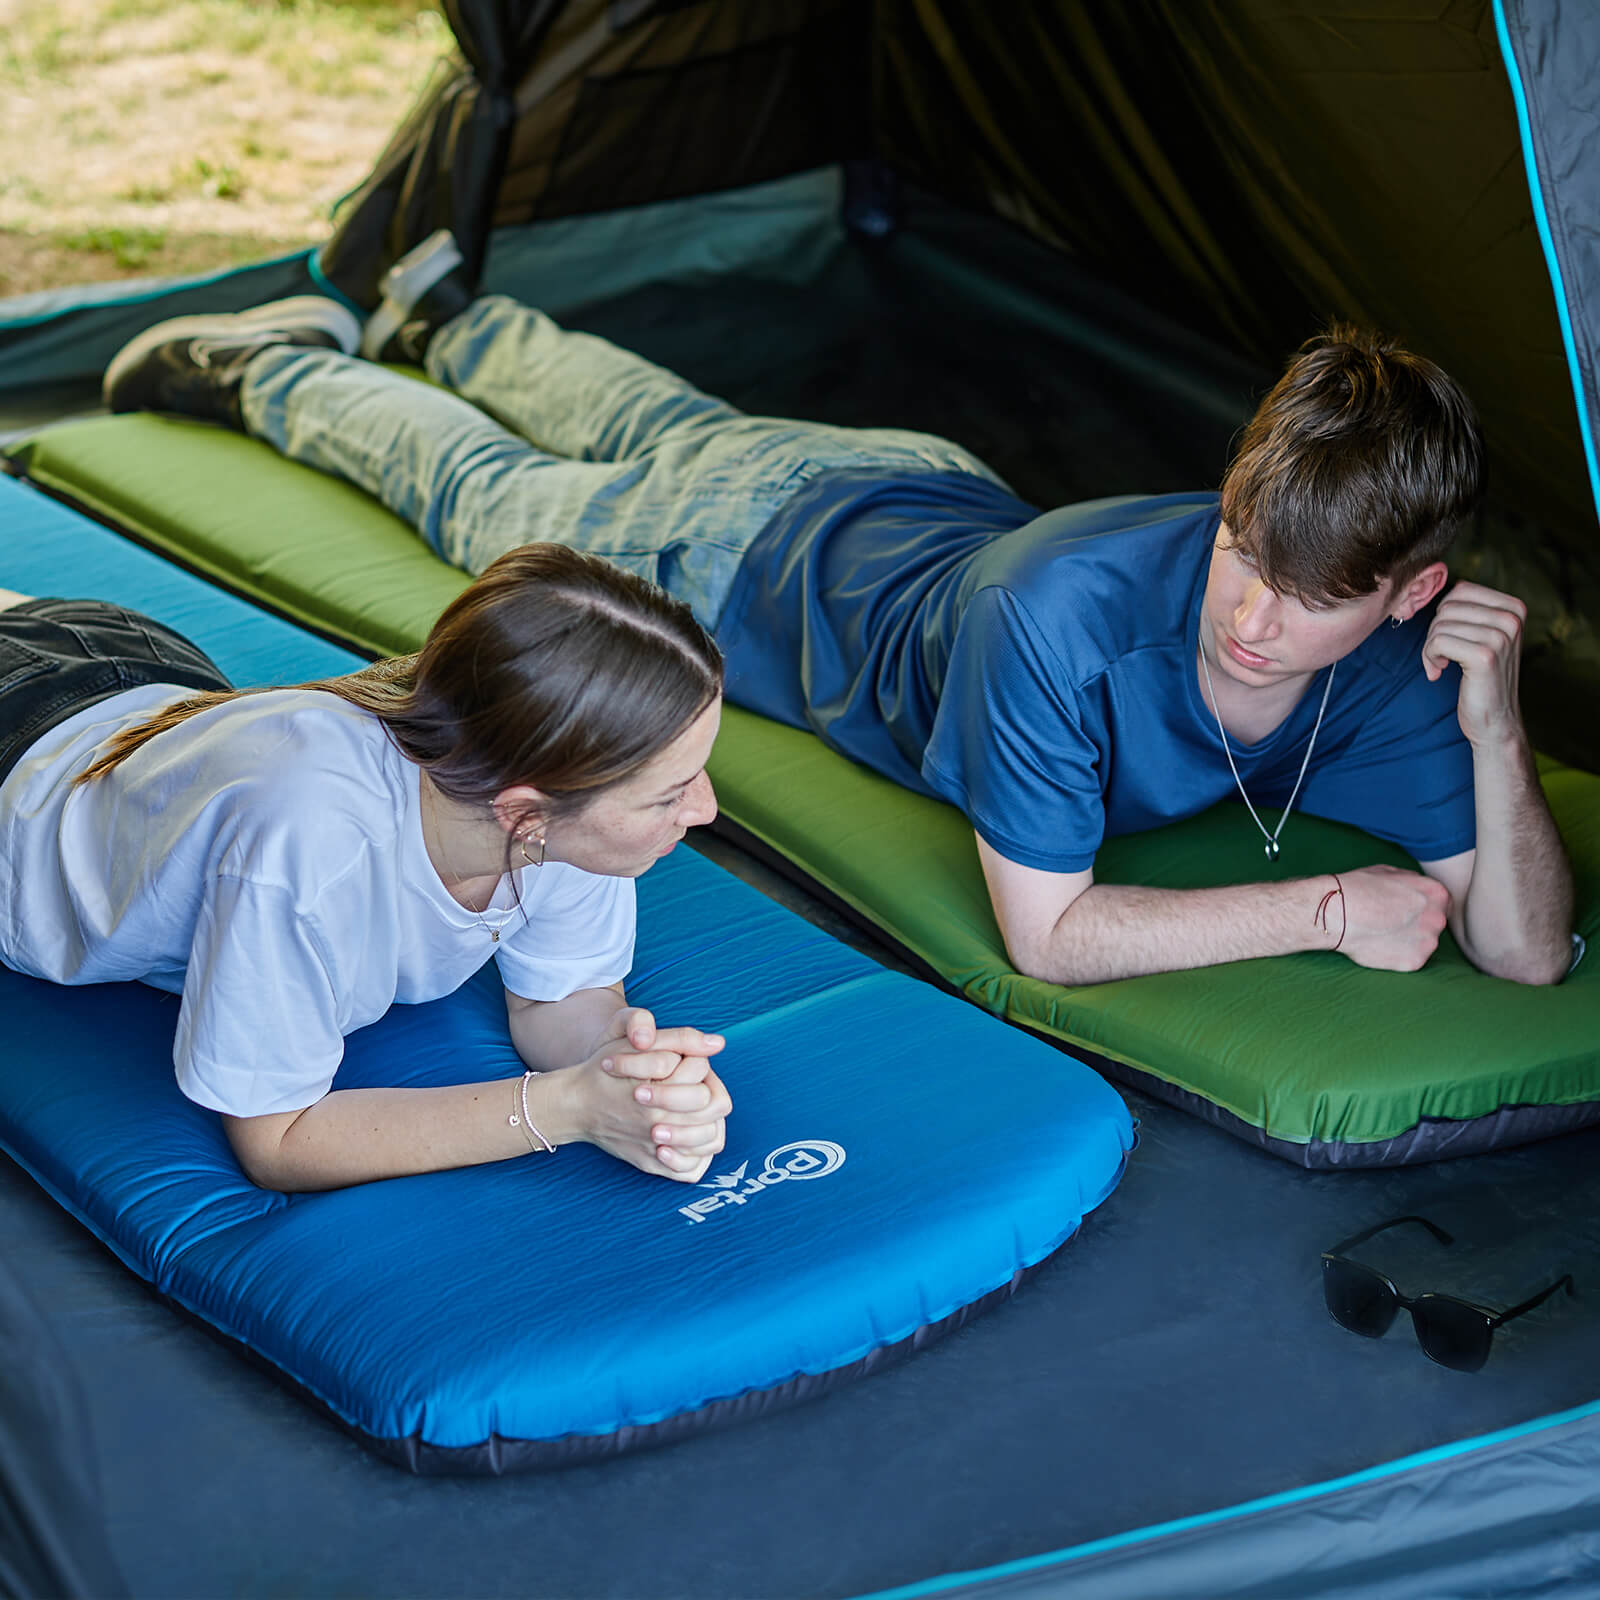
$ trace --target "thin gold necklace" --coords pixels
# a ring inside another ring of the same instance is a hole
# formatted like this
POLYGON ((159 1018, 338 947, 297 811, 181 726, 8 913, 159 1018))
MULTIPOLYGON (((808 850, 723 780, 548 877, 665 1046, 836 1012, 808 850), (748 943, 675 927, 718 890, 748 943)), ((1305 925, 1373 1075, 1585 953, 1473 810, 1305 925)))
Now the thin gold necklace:
MULTIPOLYGON (((422 778, 424 804, 432 820, 439 851, 447 870, 456 878, 458 884, 463 881, 449 858, 432 793, 432 787, 424 774, 422 778)), ((491 926, 483 913, 489 909, 489 903, 481 910, 469 904, 463 906, 470 911, 493 943, 498 943, 503 931, 519 907, 514 906, 504 911, 498 924, 491 926)), ((490 904, 504 874, 500 875, 491 891, 489 898, 490 904)))
POLYGON ((1336 663, 1330 665, 1324 691, 1317 716, 1293 790, 1281 814, 1276 828, 1269 834, 1256 811, 1246 791, 1236 765, 1219 712, 1205 651, 1201 644, 1199 653, 1211 706, 1226 757, 1237 787, 1247 809, 1266 842, 1265 855, 1269 861, 1275 861, 1280 852, 1278 839, 1302 785, 1330 695, 1336 663))

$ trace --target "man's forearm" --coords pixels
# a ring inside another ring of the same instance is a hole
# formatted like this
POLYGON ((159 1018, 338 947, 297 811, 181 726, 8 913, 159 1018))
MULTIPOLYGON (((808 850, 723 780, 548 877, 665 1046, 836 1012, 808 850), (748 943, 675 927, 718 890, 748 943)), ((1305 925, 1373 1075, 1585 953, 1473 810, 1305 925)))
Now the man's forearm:
POLYGON ((1323 899, 1336 887, 1331 874, 1314 878, 1184 891, 1095 883, 1081 893, 1058 919, 1040 949, 1012 954, 1024 972, 1048 981, 1077 985, 1303 951, 1333 948, 1345 926, 1345 913, 1336 898, 1323 907, 1323 899))
POLYGON ((1532 752, 1520 731, 1494 744, 1473 747, 1477 839, 1472 874, 1464 904, 1453 921, 1456 934, 1474 965, 1493 975, 1525 983, 1555 983, 1564 975, 1570 957, 1573 887, 1566 853, 1540 785, 1532 752))

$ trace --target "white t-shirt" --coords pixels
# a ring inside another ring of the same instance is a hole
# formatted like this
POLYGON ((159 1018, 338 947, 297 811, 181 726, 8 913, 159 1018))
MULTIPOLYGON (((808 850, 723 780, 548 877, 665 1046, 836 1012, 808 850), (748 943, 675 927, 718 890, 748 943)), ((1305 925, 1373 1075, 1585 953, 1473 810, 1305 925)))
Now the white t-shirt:
POLYGON ((634 883, 551 862, 507 876, 482 919, 450 898, 428 858, 421 833, 419 769, 395 749, 376 717, 323 692, 275 689, 212 707, 150 741, 105 777, 74 789, 71 782, 110 736, 188 692, 157 685, 130 690, 85 709, 38 740, 0 787, 0 961, 22 972, 68 985, 137 979, 182 995, 174 1047, 177 1081, 188 1098, 217 1111, 246 1116, 302 1109, 326 1094, 342 1057, 344 1036, 382 1016, 393 1002, 424 1002, 452 992, 494 955, 505 987, 526 999, 550 1000, 619 981, 631 966, 635 920, 634 883))

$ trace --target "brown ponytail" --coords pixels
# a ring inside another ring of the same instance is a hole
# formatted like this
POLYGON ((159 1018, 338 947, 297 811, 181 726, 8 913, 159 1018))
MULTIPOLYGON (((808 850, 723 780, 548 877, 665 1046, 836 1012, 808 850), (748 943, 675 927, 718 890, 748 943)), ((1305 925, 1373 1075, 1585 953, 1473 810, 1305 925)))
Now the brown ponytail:
MULTIPOLYGON (((442 792, 461 802, 487 804, 506 787, 531 784, 551 799, 553 815, 570 811, 625 777, 672 741, 721 692, 722 664, 718 648, 686 607, 649 582, 596 557, 555 544, 527 544, 499 558, 443 612, 418 654, 379 662, 347 676, 297 685, 298 689, 328 693, 375 714, 401 753, 424 769, 442 792)), ((117 736, 75 782, 99 779, 153 738, 200 712, 239 696, 214 692, 187 697, 117 736)))

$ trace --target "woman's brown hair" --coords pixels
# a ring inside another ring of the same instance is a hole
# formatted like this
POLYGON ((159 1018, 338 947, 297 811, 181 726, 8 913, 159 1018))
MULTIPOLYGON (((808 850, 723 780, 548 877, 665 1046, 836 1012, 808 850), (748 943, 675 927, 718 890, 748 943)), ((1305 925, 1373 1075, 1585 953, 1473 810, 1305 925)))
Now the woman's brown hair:
MULTIPOLYGON (((685 606, 654 585, 597 557, 551 543, 520 546, 497 560, 443 612, 416 655, 378 662, 351 675, 294 686, 335 696, 375 714, 400 752, 421 767, 443 793, 461 802, 486 805, 508 786, 532 785, 552 802, 546 817, 572 811, 646 762, 688 726, 721 690, 722 664, 718 648, 685 606)), ((115 737, 76 781, 84 784, 103 776, 153 738, 200 712, 252 691, 191 695, 115 737)))

